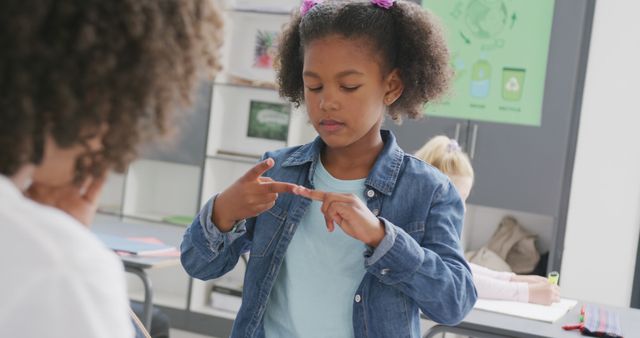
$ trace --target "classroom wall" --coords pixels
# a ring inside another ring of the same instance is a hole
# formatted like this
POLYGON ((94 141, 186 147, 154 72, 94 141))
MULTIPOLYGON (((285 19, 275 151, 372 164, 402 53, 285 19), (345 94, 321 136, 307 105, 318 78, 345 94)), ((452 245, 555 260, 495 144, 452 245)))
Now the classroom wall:
POLYGON ((566 297, 619 306, 626 306, 630 304, 640 225, 640 36, 640 21, 636 20, 640 9, 640 2, 633 0, 597 0, 578 139, 568 216, 561 276, 562 295, 566 297))

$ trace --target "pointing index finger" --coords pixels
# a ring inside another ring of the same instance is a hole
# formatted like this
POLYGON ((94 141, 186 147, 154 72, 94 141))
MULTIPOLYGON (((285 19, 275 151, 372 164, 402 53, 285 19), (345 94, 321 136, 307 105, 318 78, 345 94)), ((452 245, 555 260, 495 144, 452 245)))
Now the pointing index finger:
POLYGON ((314 200, 319 201, 323 201, 326 195, 326 193, 322 191, 309 189, 301 186, 299 186, 292 192, 294 193, 301 196, 314 200))
POLYGON ((267 159, 257 164, 252 168, 244 174, 243 179, 247 180, 248 181, 256 180, 263 174, 271 168, 272 168, 274 164, 274 160, 270 158, 267 158, 267 159))
POLYGON ((297 189, 298 186, 295 184, 284 182, 275 181, 271 182, 264 182, 260 184, 267 190, 264 192, 273 193, 294 193, 295 189, 297 189))

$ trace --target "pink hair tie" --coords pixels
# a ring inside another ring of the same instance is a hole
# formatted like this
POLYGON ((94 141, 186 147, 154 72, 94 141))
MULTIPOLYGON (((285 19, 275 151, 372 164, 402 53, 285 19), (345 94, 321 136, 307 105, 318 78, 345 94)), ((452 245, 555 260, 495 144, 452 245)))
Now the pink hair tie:
POLYGON ((461 148, 458 143, 455 139, 451 139, 451 140, 447 146, 447 151, 450 152, 456 152, 461 151, 461 148))
POLYGON ((396 0, 371 0, 371 3, 376 6, 381 8, 388 9, 392 7, 394 5, 395 1, 396 0))
POLYGON ((302 16, 306 15, 307 12, 316 5, 322 2, 321 0, 304 0, 300 7, 300 11, 301 15, 302 16))

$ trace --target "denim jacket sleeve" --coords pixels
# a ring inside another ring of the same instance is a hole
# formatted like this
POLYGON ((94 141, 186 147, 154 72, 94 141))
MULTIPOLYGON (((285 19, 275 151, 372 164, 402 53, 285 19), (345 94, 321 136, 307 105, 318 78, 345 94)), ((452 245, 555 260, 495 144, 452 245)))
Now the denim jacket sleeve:
POLYGON ((247 252, 250 247, 249 231, 246 229, 251 226, 255 218, 239 221, 230 232, 222 233, 212 221, 212 215, 217 194, 205 204, 186 231, 181 244, 181 262, 186 272, 192 277, 204 280, 220 277, 235 267, 241 254, 247 252))
POLYGON ((470 269, 462 253, 459 242, 463 218, 464 209, 461 199, 449 183, 441 186, 436 193, 426 220, 424 236, 421 243, 417 241, 401 228, 383 218, 386 234, 384 239, 375 250, 368 250, 365 256, 365 264, 368 272, 374 275, 383 283, 397 288, 416 302, 424 314, 436 322, 451 325, 459 323, 472 308, 475 303, 477 296, 470 269))

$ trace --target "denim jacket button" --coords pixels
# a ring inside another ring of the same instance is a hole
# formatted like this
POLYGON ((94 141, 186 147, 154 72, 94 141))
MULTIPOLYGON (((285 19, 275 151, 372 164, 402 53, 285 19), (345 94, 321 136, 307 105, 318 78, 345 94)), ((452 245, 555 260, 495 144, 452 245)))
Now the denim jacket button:
POLYGON ((361 296, 358 294, 356 294, 355 298, 355 302, 358 303, 361 301, 361 296))
POLYGON ((380 215, 379 214, 379 209, 375 209, 371 212, 376 216, 380 215))
POLYGON ((385 268, 381 270, 380 273, 380 274, 384 276, 385 275, 386 275, 391 271, 389 270, 391 269, 385 268))
POLYGON ((367 191, 367 195, 370 199, 371 198, 375 196, 375 191, 371 189, 367 191))

